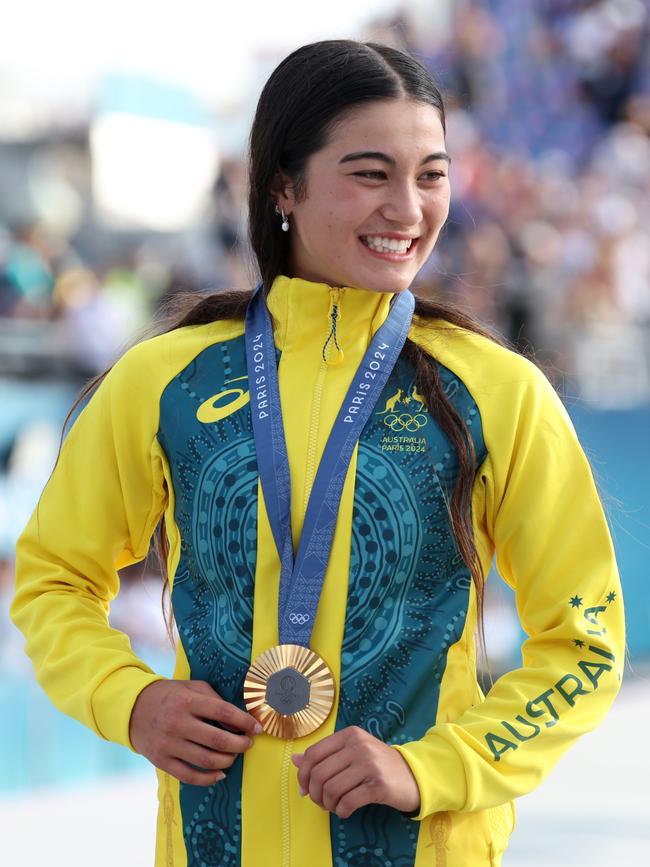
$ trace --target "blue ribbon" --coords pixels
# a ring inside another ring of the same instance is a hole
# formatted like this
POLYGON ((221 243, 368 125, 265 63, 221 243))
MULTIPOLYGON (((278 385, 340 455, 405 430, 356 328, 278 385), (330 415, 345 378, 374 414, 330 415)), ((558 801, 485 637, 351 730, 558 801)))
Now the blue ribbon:
POLYGON ((258 467, 268 517, 281 562, 278 621, 280 642, 309 646, 330 553, 342 491, 353 450, 395 364, 408 334, 416 300, 408 289, 394 297, 387 319, 375 334, 358 368, 340 409, 325 447, 311 491, 297 553, 294 564, 291 528, 290 473, 282 416, 272 324, 260 283, 247 308, 245 327, 246 352, 254 436, 258 467))

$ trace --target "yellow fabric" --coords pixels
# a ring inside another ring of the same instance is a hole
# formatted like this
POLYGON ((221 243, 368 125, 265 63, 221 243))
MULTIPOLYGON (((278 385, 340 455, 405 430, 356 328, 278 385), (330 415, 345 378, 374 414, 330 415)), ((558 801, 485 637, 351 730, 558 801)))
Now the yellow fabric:
MULTIPOLYGON (((518 611, 527 634, 522 667, 499 679, 483 702, 475 679, 474 602, 461 639, 450 648, 441 688, 437 722, 421 740, 396 746, 416 777, 421 798, 416 866, 498 865, 514 821, 510 800, 534 788, 577 736, 597 725, 617 692, 623 661, 624 633, 620 587, 611 540, 590 469, 566 412, 549 383, 534 365, 488 339, 439 323, 412 326, 411 336, 462 380, 479 407, 488 454, 475 479, 472 504, 477 546, 487 573, 495 549, 500 573, 516 591, 518 611), (525 736, 539 726, 540 734, 520 742, 504 722, 525 736), (557 721, 540 698, 549 689, 557 721)), ((160 397, 166 385, 207 346, 242 335, 243 322, 220 322, 180 329, 134 347, 117 363, 68 434, 56 469, 17 548, 17 588, 11 614, 25 636, 38 679, 56 705, 106 738, 130 747, 127 726, 139 691, 159 677, 133 654, 127 637, 108 626, 107 610, 119 587, 117 568, 145 557, 151 535, 164 512, 170 541, 170 575, 178 564, 180 537, 174 519, 171 475, 157 439, 160 397)), ((279 379, 291 474, 293 538, 297 545, 314 472, 341 401, 372 334, 386 317, 391 296, 355 289, 333 290, 325 285, 279 277, 269 296, 277 344, 282 350, 279 379), (334 294, 341 308, 336 338, 342 351, 330 344, 327 364, 322 360, 334 294)), ((328 813, 300 795, 286 744, 262 734, 244 758, 242 794, 242 865, 332 866, 328 813)), ((312 643, 338 677, 347 596, 356 449, 346 481, 312 643)), ((260 491, 252 656, 277 643, 278 559, 260 491)), ((156 867, 186 867, 177 782, 159 772, 159 816, 156 867)), ((336 707, 322 728, 290 746, 297 753, 334 731, 336 707)), ((179 647, 175 678, 188 678, 190 669, 179 647)))

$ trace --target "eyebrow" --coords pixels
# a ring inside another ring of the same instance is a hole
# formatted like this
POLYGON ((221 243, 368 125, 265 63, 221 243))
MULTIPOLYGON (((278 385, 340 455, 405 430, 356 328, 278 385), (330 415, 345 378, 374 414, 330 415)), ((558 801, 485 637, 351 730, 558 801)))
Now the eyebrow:
MULTIPOLYGON (((362 152, 357 152, 346 155, 339 160, 339 164, 365 159, 370 159, 380 161, 392 166, 396 165, 395 159, 385 153, 372 151, 364 151, 362 152)), ((450 156, 445 151, 441 151, 430 154, 424 158, 420 165, 423 165, 431 161, 444 160, 449 164, 451 160, 450 156)))

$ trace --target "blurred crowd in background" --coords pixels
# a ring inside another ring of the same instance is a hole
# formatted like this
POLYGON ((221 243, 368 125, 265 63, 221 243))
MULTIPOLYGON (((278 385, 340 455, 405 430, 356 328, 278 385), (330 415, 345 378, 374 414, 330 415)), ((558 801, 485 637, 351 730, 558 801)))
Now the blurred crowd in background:
MULTIPOLYGON (((558 387, 595 406, 625 410, 650 402, 650 31, 647 0, 458 0, 444 28, 423 27, 406 7, 386 19, 371 21, 362 37, 409 49, 425 63, 441 85, 447 108, 447 147, 451 156, 452 208, 436 249, 415 284, 421 291, 457 302, 534 357, 558 387)), ((179 291, 251 286, 255 278, 246 237, 246 137, 229 134, 227 147, 218 139, 229 118, 215 118, 210 133, 216 144, 199 207, 191 219, 161 222, 124 212, 110 189, 110 112, 98 96, 96 111, 84 125, 55 129, 24 140, 0 138, 0 395, 3 401, 0 441, 0 666, 27 668, 20 639, 7 623, 6 604, 12 591, 12 548, 56 456, 62 418, 84 380, 107 366, 150 325, 157 311, 179 291)), ((154 575, 125 584, 113 620, 143 642, 164 647, 164 629, 139 612, 160 609, 159 585, 154 575), (128 593, 147 595, 147 603, 125 602, 128 593)), ((154 188, 159 195, 181 181, 190 163, 175 161, 172 152, 154 188)), ((239 128, 245 131, 257 94, 240 107, 239 128)), ((269 69, 287 53, 281 47, 274 58, 263 58, 269 69)), ((151 140, 149 156, 153 160, 162 141, 151 140)))
MULTIPOLYGON (((412 50, 442 84, 447 106, 448 148, 452 156, 452 209, 447 228, 417 285, 460 302, 519 345, 531 347, 565 374, 577 372, 575 334, 612 334, 649 325, 650 315, 650 48, 647 0, 463 0, 454 4, 451 26, 433 47, 424 43, 407 10, 369 25, 366 36, 412 50)), ((0 144, 6 174, 22 175, 28 197, 0 203, 0 316, 22 321, 44 320, 66 326, 66 347, 84 373, 103 369, 149 320, 162 299, 180 289, 204 289, 251 284, 245 228, 246 212, 245 139, 239 153, 220 160, 200 221, 180 232, 147 232, 147 226, 111 231, 93 200, 93 154, 88 145, 88 130, 78 129, 37 142, 0 144)), ((182 174, 182 165, 167 168, 182 174)))

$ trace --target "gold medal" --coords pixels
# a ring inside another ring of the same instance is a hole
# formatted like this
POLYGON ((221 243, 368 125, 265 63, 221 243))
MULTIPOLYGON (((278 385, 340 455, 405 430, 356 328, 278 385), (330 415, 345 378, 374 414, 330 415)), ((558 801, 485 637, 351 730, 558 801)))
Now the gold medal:
POLYGON ((328 717, 334 701, 335 687, 333 675, 324 660, 309 648, 295 644, 280 644, 265 651, 256 658, 248 670, 244 684, 244 702, 249 713, 256 718, 267 734, 286 739, 301 737, 315 731, 328 717))

